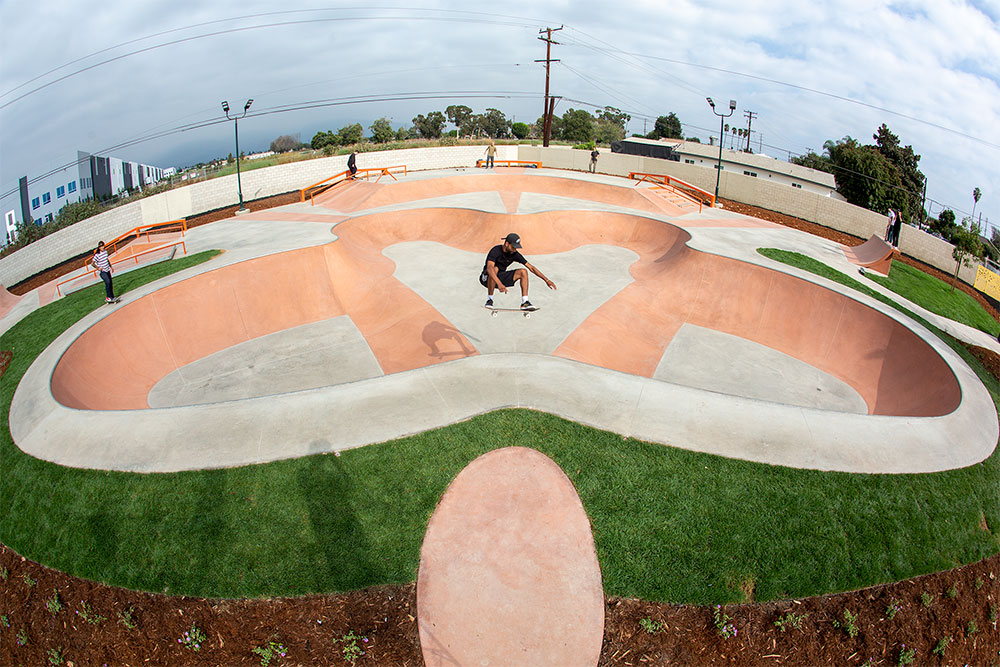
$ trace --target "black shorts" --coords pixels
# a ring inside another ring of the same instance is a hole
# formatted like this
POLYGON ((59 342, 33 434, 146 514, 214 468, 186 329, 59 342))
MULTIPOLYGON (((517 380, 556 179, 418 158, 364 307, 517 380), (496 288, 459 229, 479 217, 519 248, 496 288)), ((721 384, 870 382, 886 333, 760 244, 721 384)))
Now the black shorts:
MULTIPOLYGON (((512 287, 514 284, 514 278, 515 270, 508 270, 506 271, 498 271, 498 278, 503 285, 507 287, 512 287)), ((483 287, 488 287, 488 273, 484 271, 480 276, 480 282, 483 287)))

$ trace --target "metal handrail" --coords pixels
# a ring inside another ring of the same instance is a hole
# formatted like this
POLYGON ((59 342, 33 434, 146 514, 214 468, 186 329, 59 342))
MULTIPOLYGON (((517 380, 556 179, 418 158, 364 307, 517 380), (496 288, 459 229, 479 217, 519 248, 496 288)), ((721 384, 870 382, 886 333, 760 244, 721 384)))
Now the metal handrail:
MULTIPOLYGON (((116 261, 109 260, 109 265, 113 267, 124 263, 132 259, 137 266, 139 263, 138 258, 145 255, 161 251, 161 250, 179 245, 182 246, 183 252, 186 256, 186 243, 182 239, 171 243, 166 244, 137 253, 127 258, 116 261)), ((61 289, 62 285, 79 280, 89 275, 97 277, 99 271, 96 267, 86 270, 83 274, 61 281, 56 284, 57 295, 62 296, 61 289)))
POLYGON ((714 208, 716 203, 716 199, 714 195, 699 188, 678 178, 663 174, 653 174, 638 172, 630 172, 629 178, 633 180, 637 180, 636 186, 642 182, 646 182, 660 186, 667 186, 675 192, 700 204, 705 203, 714 208))
POLYGON ((393 174, 397 173, 408 174, 406 165, 394 165, 396 166, 358 169, 354 178, 350 178, 350 170, 345 170, 300 190, 300 202, 304 202, 308 195, 311 205, 314 205, 314 197, 345 182, 362 178, 368 181, 373 173, 377 173, 376 184, 384 176, 390 176, 393 180, 397 180, 393 174))

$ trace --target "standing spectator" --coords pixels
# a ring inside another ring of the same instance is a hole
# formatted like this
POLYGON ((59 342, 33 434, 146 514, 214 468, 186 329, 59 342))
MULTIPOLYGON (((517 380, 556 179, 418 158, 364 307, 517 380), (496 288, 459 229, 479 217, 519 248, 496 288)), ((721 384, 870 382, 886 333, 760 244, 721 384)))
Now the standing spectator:
POLYGON ((352 151, 348 159, 347 166, 350 172, 349 178, 353 180, 355 177, 357 171, 356 160, 356 151, 352 151))
POLYGON ((486 156, 486 168, 492 168, 494 165, 494 158, 496 154, 497 150, 493 140, 491 138, 490 143, 485 152, 486 156))
POLYGON ((115 301, 112 282, 112 268, 110 263, 108 254, 105 249, 105 243, 101 240, 94 252, 92 259, 92 263, 99 271, 100 277, 105 284, 106 298, 106 303, 111 303, 115 301))
POLYGON ((887 213, 888 221, 884 237, 884 239, 886 242, 891 244, 892 235, 895 222, 896 218, 896 214, 894 210, 890 208, 887 213))
POLYGON ((595 174, 596 170, 597 161, 600 154, 596 146, 596 144, 590 155, 590 172, 595 174))
POLYGON ((899 243, 899 238, 902 221, 901 216, 898 211, 894 211, 895 215, 894 223, 892 229, 892 238, 891 243, 894 248, 898 249, 899 243))

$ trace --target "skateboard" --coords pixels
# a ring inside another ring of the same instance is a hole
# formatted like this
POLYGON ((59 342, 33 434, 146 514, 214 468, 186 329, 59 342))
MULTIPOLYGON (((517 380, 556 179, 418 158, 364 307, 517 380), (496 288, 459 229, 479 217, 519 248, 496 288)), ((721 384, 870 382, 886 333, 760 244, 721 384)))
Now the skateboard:
POLYGON ((540 307, 533 306, 533 307, 527 309, 517 308, 503 308, 485 306, 483 307, 491 312, 491 317, 497 317, 500 312, 518 312, 523 313, 523 317, 527 319, 530 318, 532 312, 540 310, 540 307))

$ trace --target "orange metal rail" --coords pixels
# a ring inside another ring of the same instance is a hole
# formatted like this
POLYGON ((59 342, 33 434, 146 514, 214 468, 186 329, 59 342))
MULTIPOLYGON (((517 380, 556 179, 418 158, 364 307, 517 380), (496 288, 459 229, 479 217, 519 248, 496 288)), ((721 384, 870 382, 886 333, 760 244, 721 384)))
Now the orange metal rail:
MULTIPOLYGON (((519 166, 525 166, 533 168, 541 168, 543 165, 541 161, 513 160, 494 160, 494 165, 519 166)), ((484 159, 478 159, 476 163, 477 169, 487 161, 484 159)))
POLYGON ((361 178, 370 181, 372 176, 378 174, 375 178, 376 183, 384 176, 388 176, 397 181, 394 174, 398 173, 407 174, 407 168, 404 164, 387 167, 358 169, 356 174, 352 180, 349 170, 343 171, 300 190, 300 201, 304 202, 308 196, 311 205, 314 205, 314 197, 343 183, 361 178))
POLYGON ((714 195, 675 177, 664 174, 653 174, 638 172, 630 172, 629 178, 638 181, 636 185, 642 182, 648 182, 657 187, 668 189, 692 201, 698 203, 700 208, 704 204, 714 207, 716 203, 714 195))
POLYGON ((170 221, 140 226, 132 229, 126 232, 105 244, 108 254, 111 255, 117 252, 119 244, 126 240, 130 241, 133 236, 137 239, 142 235, 145 234, 147 242, 149 242, 149 233, 154 230, 159 231, 164 231, 166 227, 176 226, 183 237, 186 230, 186 219, 179 219, 170 221))
MULTIPOLYGON (((133 260, 136 265, 140 264, 138 258, 145 255, 157 252, 172 247, 180 245, 184 254, 186 255, 186 244, 182 239, 174 242, 146 250, 126 258, 116 261, 108 261, 112 267, 129 262, 129 260, 133 260)), ((83 274, 61 281, 56 284, 57 295, 62 296, 61 290, 61 286, 68 283, 77 281, 89 275, 97 278, 99 271, 95 268, 91 268, 86 270, 83 274)), ((89 266, 89 260, 85 266, 89 266)))

